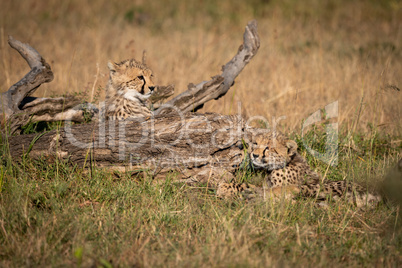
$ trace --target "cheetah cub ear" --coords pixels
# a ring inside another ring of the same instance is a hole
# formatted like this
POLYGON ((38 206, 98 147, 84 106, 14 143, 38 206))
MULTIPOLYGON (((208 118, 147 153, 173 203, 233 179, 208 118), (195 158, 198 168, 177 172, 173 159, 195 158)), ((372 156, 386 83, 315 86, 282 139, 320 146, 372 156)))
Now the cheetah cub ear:
POLYGON ((286 145, 288 149, 288 155, 291 156, 297 153, 297 149, 298 147, 296 142, 292 140, 288 140, 286 143, 286 145))
POLYGON ((117 68, 117 65, 114 63, 110 61, 109 61, 107 65, 111 73, 115 73, 117 68))

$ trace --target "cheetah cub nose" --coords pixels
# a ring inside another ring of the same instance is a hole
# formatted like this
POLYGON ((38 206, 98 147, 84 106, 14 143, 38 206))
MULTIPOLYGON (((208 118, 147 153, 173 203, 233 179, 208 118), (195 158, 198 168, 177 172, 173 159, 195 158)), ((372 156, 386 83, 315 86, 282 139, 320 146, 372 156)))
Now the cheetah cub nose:
POLYGON ((254 158, 258 158, 259 155, 257 154, 252 153, 252 157, 254 158))
POLYGON ((155 87, 153 86, 148 88, 150 89, 149 90, 152 92, 154 91, 155 87))

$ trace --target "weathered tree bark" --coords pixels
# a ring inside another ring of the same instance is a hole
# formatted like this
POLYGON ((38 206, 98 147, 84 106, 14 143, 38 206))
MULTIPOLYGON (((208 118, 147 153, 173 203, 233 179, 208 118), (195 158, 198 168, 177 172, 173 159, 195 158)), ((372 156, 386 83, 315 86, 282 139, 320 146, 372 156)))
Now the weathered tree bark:
POLYGON ((156 177, 165 177, 168 172, 176 171, 175 178, 196 181, 208 181, 212 182, 231 177, 233 171, 240 166, 244 158, 243 144, 247 144, 254 130, 244 128, 244 122, 240 116, 228 116, 216 114, 202 114, 188 113, 184 115, 159 115, 146 120, 140 118, 135 120, 121 121, 111 121, 88 124, 74 125, 73 126, 66 124, 64 128, 43 134, 34 134, 10 137, 9 142, 11 157, 17 161, 23 159, 21 156, 28 156, 35 159, 43 158, 47 161, 64 160, 87 168, 92 166, 129 171, 141 172, 145 170, 156 177))
MULTIPOLYGON (((100 111, 97 107, 89 103, 83 103, 79 100, 72 97, 48 98, 40 98, 30 97, 35 90, 43 83, 50 82, 53 78, 53 74, 50 67, 37 51, 33 48, 14 39, 9 36, 9 43, 12 48, 16 49, 27 62, 31 68, 30 72, 0 97, 3 114, 0 119, 1 125, 9 127, 11 133, 15 133, 20 127, 26 124, 30 121, 68 121, 85 122, 89 117, 93 117, 100 111)), ((195 111, 201 108, 205 102, 213 99, 217 99, 226 94, 226 93, 233 84, 235 79, 245 66, 257 52, 259 47, 259 38, 257 32, 257 24, 255 20, 248 23, 244 35, 243 43, 240 47, 238 52, 231 61, 224 66, 222 74, 214 77, 209 81, 205 81, 196 85, 190 84, 188 90, 177 96, 163 105, 153 107, 157 109, 154 114, 166 114, 178 109, 183 112, 195 111)), ((154 95, 150 100, 151 103, 157 103, 173 95, 174 87, 172 85, 164 87, 158 87, 154 95)))
POLYGON ((23 125, 27 124, 30 121, 56 121, 73 120, 79 122, 84 122, 84 107, 93 114, 98 111, 94 106, 89 104, 85 106, 77 106, 82 102, 74 97, 43 98, 29 97, 42 83, 46 83, 53 80, 53 73, 49 65, 33 47, 14 39, 10 36, 8 41, 10 46, 18 51, 27 62, 31 69, 21 80, 12 86, 8 91, 1 94, 0 98, 3 115, 1 117, 1 124, 5 129, 9 129, 12 134, 23 125))
POLYGON ((157 88, 152 94, 148 101, 154 104, 154 108, 158 108, 160 106, 156 107, 155 104, 159 103, 157 102, 161 102, 164 100, 168 98, 174 94, 174 85, 170 85, 166 86, 157 86, 157 88))

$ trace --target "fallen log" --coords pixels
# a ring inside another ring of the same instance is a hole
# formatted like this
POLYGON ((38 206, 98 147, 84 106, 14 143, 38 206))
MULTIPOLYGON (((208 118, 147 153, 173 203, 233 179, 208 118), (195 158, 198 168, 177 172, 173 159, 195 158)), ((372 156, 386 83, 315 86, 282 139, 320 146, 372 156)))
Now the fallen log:
POLYGON ((9 145, 11 157, 19 162, 27 156, 33 159, 43 159, 49 162, 56 161, 64 161, 75 164, 83 168, 90 168, 94 167, 136 172, 143 172, 144 170, 154 177, 165 177, 170 172, 175 172, 175 178, 192 181, 215 181, 229 178, 233 176, 233 172, 239 168, 244 160, 244 153, 254 134, 265 130, 246 128, 242 116, 229 116, 211 113, 207 114, 188 113, 184 114, 177 114, 159 115, 148 119, 138 118, 131 120, 98 122, 90 124, 73 125, 67 124, 63 128, 45 133, 9 137, 9 145))

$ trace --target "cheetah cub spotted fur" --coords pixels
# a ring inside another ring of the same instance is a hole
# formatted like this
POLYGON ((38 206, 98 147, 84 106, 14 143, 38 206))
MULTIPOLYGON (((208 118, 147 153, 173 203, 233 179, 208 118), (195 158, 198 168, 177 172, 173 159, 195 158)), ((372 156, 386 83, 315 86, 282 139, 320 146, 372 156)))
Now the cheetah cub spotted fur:
POLYGON ((152 114, 151 110, 146 106, 146 101, 151 95, 155 87, 153 80, 153 72, 146 65, 133 59, 125 60, 119 63, 108 62, 108 67, 110 71, 110 77, 106 89, 105 112, 106 119, 119 120, 130 118, 151 116, 152 114))
POLYGON ((343 198, 357 206, 361 207, 378 203, 381 199, 379 195, 369 192, 363 187, 355 183, 344 181, 334 181, 322 180, 320 176, 315 172, 311 168, 302 156, 297 153, 297 146, 296 142, 286 139, 282 136, 278 136, 274 138, 264 135, 260 135, 255 138, 250 147, 249 157, 252 165, 255 169, 262 170, 265 175, 263 186, 259 187, 245 183, 222 183, 218 185, 217 195, 225 198, 235 196, 247 199, 252 199, 257 197, 278 199, 283 197, 288 198, 293 198, 298 196, 315 198, 320 205, 326 205, 325 201, 329 199, 336 200, 343 198))

